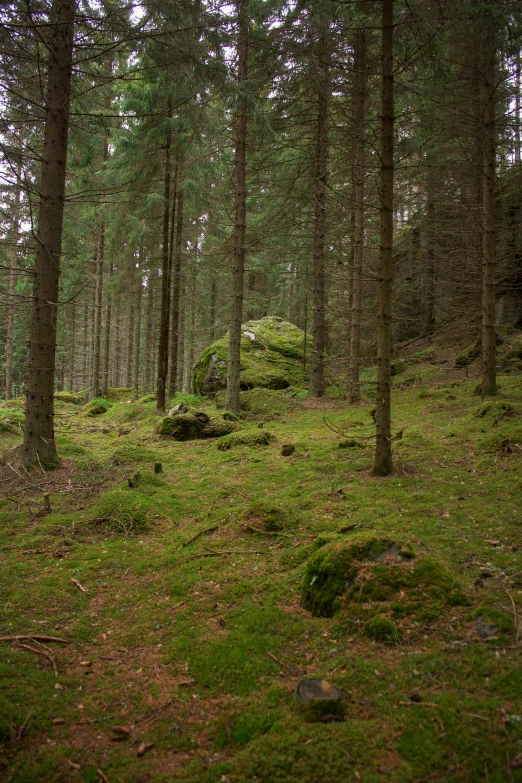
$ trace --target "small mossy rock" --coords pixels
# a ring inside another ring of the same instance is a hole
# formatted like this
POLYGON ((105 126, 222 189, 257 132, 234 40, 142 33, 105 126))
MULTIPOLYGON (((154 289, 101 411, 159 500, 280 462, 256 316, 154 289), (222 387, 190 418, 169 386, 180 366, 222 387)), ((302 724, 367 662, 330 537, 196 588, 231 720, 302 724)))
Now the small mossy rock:
POLYGON ((101 398, 99 399, 94 399, 82 407, 79 415, 86 418, 95 417, 103 414, 108 411, 112 404, 109 400, 101 398))
POLYGON ((314 678, 300 681, 296 689, 296 700, 300 712, 308 722, 328 722, 344 720, 344 703, 347 698, 346 692, 325 680, 314 678))
POLYGON ((401 636, 399 631, 394 624, 389 618, 379 615, 377 615, 366 624, 366 633, 368 637, 378 642, 399 644, 401 636))
POLYGON ((226 451, 239 446, 247 447, 264 446, 268 446, 271 441, 275 439, 274 435, 266 430, 262 430, 256 429, 254 432, 253 430, 233 432, 222 437, 218 440, 217 447, 220 451, 226 451))
POLYGON ((265 501, 258 501, 251 504, 248 511, 248 518, 260 522, 265 532, 279 532, 296 527, 297 520, 294 514, 282 505, 272 504, 265 501))
POLYGON ((513 617, 500 610, 493 607, 487 607, 483 606, 477 608, 474 613, 476 618, 475 624, 475 628, 478 634, 482 638, 488 638, 499 634, 508 634, 516 632, 515 625, 513 617))
POLYGON ((281 448, 281 455, 285 457, 290 456, 295 452, 295 446, 292 444, 283 444, 281 448))
POLYGON ((168 416, 171 417, 177 414, 181 414, 189 412, 189 406, 182 402, 178 403, 168 411, 168 416))
POLYGON ((208 421, 203 428, 202 437, 207 438, 221 438, 226 435, 238 433, 243 429, 244 425, 239 422, 238 418, 226 410, 224 413, 210 416, 208 421))
POLYGON ((112 454, 111 461, 116 465, 124 465, 138 463, 152 463, 157 459, 157 454, 146 447, 135 444, 127 444, 116 449, 112 454))
POLYGON ((404 361, 397 359, 391 361, 391 376, 394 377, 402 373, 407 369, 407 365, 404 361))
POLYGON ((455 367, 465 367, 470 365, 480 357, 482 348, 480 338, 478 338, 470 345, 459 352, 455 359, 455 367))
MULTIPOLYGON (((249 321, 242 325, 240 376, 240 388, 245 390, 261 387, 271 389, 284 389, 291 386, 304 386, 308 382, 303 364, 305 340, 305 333, 297 327, 279 317, 268 316, 258 321, 249 321)), ((228 359, 228 349, 229 337, 228 333, 204 350, 194 368, 193 379, 193 388, 196 394, 213 394, 226 388, 228 359)), ((311 352, 311 338, 307 336, 307 351, 311 352)))
POLYGON ((301 593, 301 605, 316 616, 331 617, 340 607, 339 599, 355 581, 359 569, 358 562, 376 562, 388 552, 398 550, 398 545, 389 538, 360 534, 349 543, 335 542, 325 545, 310 558, 306 566, 301 593))
POLYGON ((350 438, 339 441, 338 448, 342 449, 353 448, 362 448, 362 444, 354 438, 350 438))

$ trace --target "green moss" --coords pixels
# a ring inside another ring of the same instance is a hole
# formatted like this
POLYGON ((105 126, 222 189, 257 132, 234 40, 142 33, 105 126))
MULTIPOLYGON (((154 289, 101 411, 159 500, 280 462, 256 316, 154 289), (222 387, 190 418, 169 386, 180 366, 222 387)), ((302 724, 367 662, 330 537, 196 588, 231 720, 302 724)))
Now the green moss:
POLYGON ((392 377, 393 377, 402 373, 407 369, 407 365, 403 360, 396 359, 391 362, 391 373, 392 377))
POLYGON ((275 722, 275 716, 268 714, 254 714, 242 712, 244 713, 237 713, 220 722, 217 729, 214 745, 215 749, 222 749, 231 744, 241 746, 245 746, 252 740, 268 732, 275 722))
POLYGON ((296 517, 294 513, 286 508, 282 505, 278 505, 263 501, 259 501, 251 504, 248 512, 248 517, 261 523, 263 528, 267 532, 279 532, 296 526, 296 517))
POLYGON ((307 563, 303 579, 301 597, 301 605, 317 616, 331 617, 340 607, 339 599, 355 581, 359 569, 358 562, 375 560, 395 544, 391 539, 364 534, 360 534, 348 544, 341 542, 334 542, 323 547, 311 557, 307 563))
POLYGON ((396 644, 400 642, 400 633, 393 622, 384 616, 377 615, 366 624, 366 633, 368 637, 376 641, 396 644))
POLYGON ((107 412, 112 404, 109 400, 101 398, 97 398, 90 401, 90 402, 83 406, 79 414, 81 416, 87 418, 98 416, 103 414, 107 412))
POLYGON ((4 421, 0 421, 0 433, 10 434, 14 435, 23 436, 23 430, 11 423, 4 421))
POLYGON ((405 362, 410 365, 414 365, 431 361, 433 352, 433 348, 427 348, 416 352, 405 358, 405 362))
POLYGON ((164 417, 157 423, 156 433, 162 437, 169 437, 179 441, 185 441, 209 438, 218 438, 241 430, 242 426, 233 415, 225 411, 224 413, 214 412, 210 408, 209 412, 201 411, 191 411, 164 417))
POLYGON ((76 405, 83 404, 85 397, 80 393, 72 393, 63 391, 61 392, 54 392, 54 400, 59 402, 72 404, 76 405))
POLYGON ((522 442, 522 426, 517 424, 509 424, 501 423, 496 431, 488 435, 479 441, 479 447, 484 451, 488 453, 503 454, 507 455, 518 452, 522 442))
POLYGON ((156 507, 144 494, 137 489, 119 487, 103 494, 88 511, 88 518, 94 525, 103 525, 104 529, 109 529, 115 532, 122 532, 126 534, 137 532, 146 528, 149 520, 154 513, 156 507))
MULTIPOLYGON (((253 417, 261 416, 270 418, 281 415, 285 415, 296 409, 297 404, 293 402, 293 399, 286 396, 285 391, 280 391, 260 387, 245 391, 240 392, 240 410, 253 417)), ((226 391, 220 391, 216 393, 215 402, 218 407, 224 407, 226 398, 226 391)), ((300 390, 305 392, 305 397, 307 393, 306 390, 300 390)))
POLYGON ((481 345, 481 341, 478 337, 472 344, 461 351, 455 358, 455 367, 465 367, 471 364, 480 357, 482 348, 481 345))
MULTIPOLYGON (((272 389, 284 389, 291 386, 304 386, 308 379, 303 365, 305 335, 299 328, 277 317, 269 316, 257 321, 250 321, 242 325, 240 385, 244 391, 257 387, 272 389)), ((213 394, 226 388, 229 336, 227 334, 203 351, 194 369, 193 380, 193 388, 198 393, 213 394)), ((309 344, 307 350, 311 351, 311 338, 307 337, 309 344)))
POLYGON ((499 358, 500 365, 503 371, 507 373, 518 372, 522 371, 522 334, 516 337, 508 351, 499 358))
POLYGON ((506 613, 493 607, 481 606, 475 610, 474 615, 476 618, 481 620, 496 627, 500 633, 513 633, 515 630, 515 625, 513 616, 506 613))
POLYGON ((110 387, 107 391, 107 399, 112 402, 122 402, 130 400, 132 397, 132 393, 133 391, 131 387, 110 387))
POLYGON ((146 447, 135 444, 128 444, 117 448, 113 453, 111 459, 112 462, 117 465, 123 465, 137 463, 153 463, 157 458, 157 454, 146 447))
POLYGON ((216 447, 221 451, 225 451, 238 446, 245 446, 249 447, 260 446, 267 446, 273 440, 275 436, 266 430, 257 430, 233 432, 219 439, 216 447))
POLYGON ((137 403, 141 405, 153 403, 157 402, 156 401, 156 394, 152 393, 150 393, 140 397, 137 401, 137 403))

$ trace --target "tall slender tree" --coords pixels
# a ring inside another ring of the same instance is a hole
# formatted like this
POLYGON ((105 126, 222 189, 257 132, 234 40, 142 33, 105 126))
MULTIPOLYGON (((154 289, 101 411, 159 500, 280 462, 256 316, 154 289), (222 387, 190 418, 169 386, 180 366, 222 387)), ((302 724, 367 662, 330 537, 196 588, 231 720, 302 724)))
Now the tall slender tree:
POLYGON ((50 466, 58 460, 54 436, 54 408, 53 403, 56 345, 56 334, 65 186, 73 48, 73 38, 76 0, 53 0, 49 23, 47 78, 45 97, 45 120, 37 236, 37 246, 34 270, 33 299, 29 343, 27 379, 26 408, 23 448, 23 462, 27 468, 37 462, 50 466))

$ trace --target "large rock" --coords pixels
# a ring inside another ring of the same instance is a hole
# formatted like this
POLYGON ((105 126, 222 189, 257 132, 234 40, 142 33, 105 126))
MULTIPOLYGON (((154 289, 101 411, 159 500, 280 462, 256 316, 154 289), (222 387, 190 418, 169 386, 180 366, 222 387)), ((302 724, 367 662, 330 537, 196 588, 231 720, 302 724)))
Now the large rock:
MULTIPOLYGON (((303 367, 305 338, 304 332, 297 327, 279 317, 268 316, 258 321, 250 321, 242 325, 240 384, 242 390, 247 390, 257 387, 272 389, 284 389, 290 386, 306 386, 308 381, 308 376, 303 367)), ((193 370, 193 387, 195 392, 201 394, 213 394, 226 388, 229 333, 211 345, 202 354, 193 370)), ((311 338, 307 337, 307 356, 311 355, 311 338)))

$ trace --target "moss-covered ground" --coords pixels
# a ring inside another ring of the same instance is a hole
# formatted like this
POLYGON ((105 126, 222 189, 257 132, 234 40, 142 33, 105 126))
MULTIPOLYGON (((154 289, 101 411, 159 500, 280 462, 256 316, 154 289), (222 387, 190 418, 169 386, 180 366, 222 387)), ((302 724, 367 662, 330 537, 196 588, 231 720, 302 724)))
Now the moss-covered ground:
MULTIPOLYGON (((276 438, 265 445, 218 450, 215 439, 178 442, 156 436, 154 401, 131 403, 119 395, 97 415, 86 416, 78 404, 57 400, 57 438, 63 462, 55 471, 25 474, 11 449, 19 443, 24 406, 13 400, 0 413, 12 425, 0 434, 5 461, 0 467, 0 637, 51 635, 67 642, 0 641, 0 779, 13 782, 208 783, 354 781, 376 782, 522 781, 522 378, 517 372, 500 377, 500 397, 490 404, 473 394, 477 380, 455 369, 447 372, 422 358, 394 379, 393 419, 396 474, 386 479, 372 478, 372 374, 364 373, 366 402, 351 408, 342 400, 295 399, 291 411, 278 404, 268 427, 276 438), (371 579, 349 586, 330 617, 316 616, 300 606, 304 578, 318 552, 334 550, 361 534, 381 537, 411 548, 416 565, 370 564, 371 579), (320 677, 347 692, 344 722, 308 722, 296 705, 294 691, 300 679, 320 677), (295 445, 292 456, 281 456, 281 443, 295 445), (43 510, 43 493, 50 492, 51 514, 43 510), (342 440, 355 441, 357 448, 337 448, 342 440), (448 600, 457 585, 463 600, 448 600)), ((245 420, 245 431, 264 432, 257 421, 245 420)))

